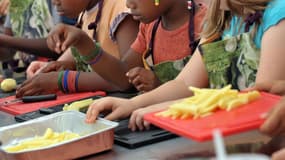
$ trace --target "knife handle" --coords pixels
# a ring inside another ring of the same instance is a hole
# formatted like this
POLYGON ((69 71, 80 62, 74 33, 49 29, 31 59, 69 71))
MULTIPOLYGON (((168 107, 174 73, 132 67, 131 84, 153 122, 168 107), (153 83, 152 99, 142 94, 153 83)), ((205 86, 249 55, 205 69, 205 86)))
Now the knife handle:
POLYGON ((54 100, 58 97, 57 96, 56 94, 47 94, 49 95, 45 95, 31 96, 26 96, 22 97, 22 102, 26 102, 24 103, 31 102, 37 102, 49 100, 54 100))

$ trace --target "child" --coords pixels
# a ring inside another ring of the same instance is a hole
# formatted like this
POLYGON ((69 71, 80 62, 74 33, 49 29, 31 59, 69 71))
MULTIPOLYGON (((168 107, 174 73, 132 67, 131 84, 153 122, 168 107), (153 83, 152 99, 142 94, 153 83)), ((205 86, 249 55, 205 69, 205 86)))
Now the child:
MULTIPOLYGON (((240 0, 216 0, 210 2, 209 12, 207 13, 206 20, 206 28, 203 35, 204 39, 207 39, 217 34, 224 35, 229 30, 233 30, 237 27, 242 26, 242 21, 236 24, 236 18, 240 20, 245 19, 249 14, 256 15, 255 13, 262 13, 261 19, 262 23, 254 23, 257 25, 250 30, 255 32, 255 43, 260 52, 259 63, 255 81, 257 83, 285 79, 285 75, 280 73, 285 69, 285 65, 280 57, 282 57, 285 47, 282 43, 284 41, 285 29, 285 12, 283 8, 285 5, 285 1, 281 0, 250 0, 246 1, 240 0), (273 61, 275 64, 271 65, 273 61)), ((134 130, 138 128, 143 129, 146 124, 143 120, 143 114, 150 112, 166 109, 171 102, 167 101, 176 100, 191 96, 192 92, 188 90, 188 86, 192 86, 201 88, 205 88, 209 86, 209 74, 204 63, 198 49, 186 66, 175 80, 166 83, 153 91, 140 95, 129 100, 114 98, 103 98, 93 103, 89 108, 86 119, 88 123, 94 122, 98 114, 103 111, 108 110, 112 112, 105 118, 113 120, 127 117, 132 114, 129 126, 134 130), (146 109, 134 110, 146 107, 146 109)), ((240 28, 237 28, 238 31, 243 32, 240 28)), ((232 35, 227 34, 229 38, 232 35)), ((205 40, 201 40, 203 44, 205 40)), ((238 80, 243 79, 239 77, 238 80)))
MULTIPOLYGON (((71 18, 79 15, 79 18, 77 26, 82 28, 82 30, 86 32, 92 41, 95 40, 99 43, 102 48, 115 57, 115 59, 122 58, 131 44, 134 40, 138 31, 138 22, 132 19, 124 2, 125 1, 109 0, 87 0, 83 1, 73 0, 54 0, 54 5, 56 5, 58 13, 61 15, 66 16, 71 18)), ((61 72, 55 72, 60 68, 72 70, 85 71, 83 72, 78 72, 72 75, 76 76, 77 88, 73 92, 83 91, 106 90, 110 91, 117 90, 117 87, 101 78, 96 72, 89 72, 93 70, 81 59, 79 54, 74 50, 69 49, 55 62, 53 62, 48 65, 44 72, 49 72, 39 74, 31 79, 27 80, 17 91, 17 96, 21 96, 31 94, 39 94, 54 91, 60 89, 58 83, 58 75, 64 74, 61 72), (92 81, 97 83, 89 83, 92 81)), ((34 64, 35 68, 40 68, 44 64, 34 64)), ((34 72, 38 71, 36 69, 32 71, 34 72)), ((74 71, 69 73, 75 73, 74 71)), ((60 26, 65 26, 61 24, 60 26)))
POLYGON ((131 9, 134 19, 138 20, 144 23, 140 27, 140 31, 136 40, 126 54, 122 61, 119 61, 113 57, 109 56, 107 51, 103 48, 103 50, 94 48, 93 43, 87 35, 75 28, 68 26, 58 26, 51 34, 48 42, 51 48, 58 52, 65 50, 71 44, 64 44, 74 40, 81 43, 75 46, 78 50, 82 57, 91 57, 89 60, 94 71, 96 72, 108 81, 113 82, 121 90, 127 90, 132 86, 129 81, 135 85, 140 91, 147 91, 157 86, 157 75, 160 79, 158 80, 164 82, 174 78, 190 57, 195 47, 194 43, 199 37, 198 35, 201 30, 201 23, 205 13, 206 7, 202 5, 194 5, 194 2, 185 0, 183 1, 163 1, 157 6, 151 1, 146 1, 142 4, 136 1, 129 0, 126 5, 131 9), (153 78, 150 78, 154 85, 148 85, 151 87, 145 87, 144 83, 149 80, 142 80, 146 77, 142 75, 138 76, 143 72, 153 78), (94 55, 84 56, 87 52, 89 54, 92 50, 99 51, 100 55, 96 58, 94 55), (62 42, 56 42, 56 38, 62 34, 67 35, 66 39, 62 42), (142 60, 142 58, 148 58, 148 56, 153 60, 151 64, 143 63, 148 60, 142 60), (149 68, 153 68, 155 71, 150 71, 143 68, 144 64, 149 68), (129 70, 135 67, 139 67, 139 71, 129 70), (168 11, 168 7, 178 8, 177 9, 168 11), (168 13, 175 17, 167 17, 168 13), (178 46, 173 45, 179 42, 178 46), (82 46, 86 49, 81 50, 82 46), (172 46, 165 42, 173 44, 172 46), (127 77, 124 75, 128 72, 127 77), (77 39, 72 39, 76 37, 77 39))
POLYGON ((0 35, 0 47, 1 52, 0 59, 3 63, 3 70, 8 70, 8 63, 14 71, 24 71, 27 66, 32 61, 38 58, 36 55, 42 56, 46 56, 52 58, 59 57, 55 54, 51 53, 43 42, 45 41, 39 39, 46 37, 48 33, 55 23, 58 23, 59 19, 58 15, 54 14, 53 7, 50 0, 25 0, 21 1, 13 0, 9 0, 10 6, 8 14, 6 18, 4 32, 5 34, 0 35), (19 52, 14 60, 14 58, 17 49, 24 52, 19 52), (35 55, 28 55, 24 53, 34 53, 35 55), (20 64, 23 63, 23 65, 20 64))

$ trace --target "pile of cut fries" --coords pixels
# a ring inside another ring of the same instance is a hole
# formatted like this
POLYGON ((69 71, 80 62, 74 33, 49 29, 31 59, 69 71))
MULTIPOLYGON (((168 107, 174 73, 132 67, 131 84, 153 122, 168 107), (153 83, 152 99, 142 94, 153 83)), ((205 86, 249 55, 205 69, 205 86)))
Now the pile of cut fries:
POLYGON ((247 104, 259 98, 261 94, 257 91, 252 91, 245 93, 239 93, 237 90, 231 89, 231 84, 221 89, 201 89, 193 87, 188 87, 194 94, 194 96, 185 99, 178 103, 171 105, 168 110, 161 112, 157 113, 156 116, 169 117, 173 119, 185 119, 192 118, 196 119, 200 117, 204 117, 213 114, 214 111, 221 109, 229 111, 242 105, 247 104))
POLYGON ((10 146, 5 148, 5 151, 10 152, 16 152, 28 150, 33 149, 37 149, 55 144, 69 140, 80 137, 78 134, 70 132, 61 132, 63 133, 52 132, 54 131, 50 128, 48 128, 45 133, 42 137, 39 137, 37 136, 31 139, 26 140, 22 141, 16 145, 10 146))

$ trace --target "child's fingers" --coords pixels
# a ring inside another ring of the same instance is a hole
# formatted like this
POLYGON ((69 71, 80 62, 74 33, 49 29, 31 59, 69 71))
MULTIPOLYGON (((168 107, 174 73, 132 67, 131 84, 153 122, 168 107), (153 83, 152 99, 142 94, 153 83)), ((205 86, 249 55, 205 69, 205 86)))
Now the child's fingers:
POLYGON ((86 123, 94 123, 100 112, 104 111, 104 107, 102 106, 97 106, 95 102, 92 104, 91 104, 87 111, 86 116, 86 123))
POLYGON ((61 44, 60 40, 57 39, 59 38, 58 35, 54 34, 53 34, 49 36, 47 40, 47 44, 49 48, 57 53, 61 53, 61 49, 59 48, 61 48, 61 44))
POLYGON ((52 71, 56 71, 57 66, 55 62, 51 62, 49 63, 44 67, 42 68, 40 72, 43 73, 47 73, 52 71))
POLYGON ((137 86, 135 86, 137 90, 141 92, 145 92, 146 90, 145 84, 141 84, 137 86))
POLYGON ((285 127, 285 126, 282 126, 282 118, 284 118, 285 113, 282 112, 285 112, 285 104, 284 104, 281 102, 271 111, 267 117, 266 121, 264 123, 260 128, 260 130, 264 133, 271 135, 277 134, 279 130, 283 127, 285 127))
POLYGON ((126 75, 129 79, 133 80, 134 78, 135 77, 139 75, 139 69, 140 71, 139 67, 137 67, 130 69, 126 74, 126 75))
POLYGON ((36 91, 37 87, 33 87, 32 85, 32 81, 30 80, 26 80, 28 81, 24 81, 26 82, 20 86, 21 87, 17 89, 16 93, 16 97, 22 97, 28 95, 33 95, 36 91))
POLYGON ((285 156, 285 149, 281 149, 280 151, 275 152, 272 156, 272 160, 283 160, 285 156))
POLYGON ((254 86, 251 88, 249 89, 252 90, 256 90, 268 92, 270 91, 273 85, 273 82, 264 82, 262 83, 258 83, 254 86))
POLYGON ((135 77, 131 82, 134 86, 138 86, 144 83, 142 82, 141 77, 141 75, 140 77, 139 75, 135 77))
POLYGON ((94 123, 96 120, 99 114, 100 113, 107 110, 111 110, 112 108, 112 100, 111 102, 106 99, 99 99, 101 100, 97 100, 92 103, 88 109, 86 115, 86 120, 85 118, 86 123, 94 123))
POLYGON ((67 36, 63 42, 61 46, 61 50, 64 51, 71 46, 78 40, 76 39, 81 37, 72 37, 74 36, 67 35, 67 36))

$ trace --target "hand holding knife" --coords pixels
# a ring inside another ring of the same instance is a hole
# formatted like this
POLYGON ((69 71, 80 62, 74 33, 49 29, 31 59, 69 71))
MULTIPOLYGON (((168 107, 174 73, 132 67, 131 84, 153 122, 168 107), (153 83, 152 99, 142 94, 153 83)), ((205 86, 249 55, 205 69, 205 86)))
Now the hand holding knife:
POLYGON ((21 102, 25 103, 36 102, 44 101, 49 100, 54 100, 58 97, 57 96, 56 94, 47 94, 49 95, 45 95, 31 96, 25 96, 21 98, 18 98, 10 100, 5 101, 1 103, 0 102, 0 106, 5 106, 21 102))

